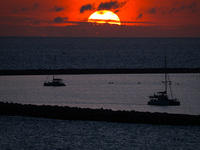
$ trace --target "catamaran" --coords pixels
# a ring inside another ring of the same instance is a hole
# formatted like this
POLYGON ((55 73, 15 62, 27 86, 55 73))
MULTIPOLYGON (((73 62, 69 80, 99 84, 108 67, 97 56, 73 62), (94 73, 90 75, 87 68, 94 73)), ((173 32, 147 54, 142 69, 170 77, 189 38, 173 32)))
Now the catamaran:
MULTIPOLYGON (((46 81, 44 82, 44 86, 66 86, 63 81, 62 79, 56 78, 55 77, 54 72, 53 73, 53 77, 52 81, 48 81, 48 77, 50 76, 48 76, 46 81)), ((54 59, 54 66, 53 71, 55 70, 55 68, 56 56, 54 59)))
MULTIPOLYGON (((157 92, 157 94, 152 95, 154 96, 149 96, 150 100, 148 101, 148 105, 152 105, 165 106, 172 106, 174 105, 179 106, 180 104, 180 103, 177 98, 173 98, 172 90, 171 85, 171 81, 169 80, 169 76, 165 71, 165 82, 164 80, 165 86, 165 90, 161 92, 157 92), (171 98, 169 98, 168 93, 168 87, 169 85, 169 89, 171 96, 171 98)), ((165 70, 167 67, 166 60, 166 56, 165 59, 165 70)))

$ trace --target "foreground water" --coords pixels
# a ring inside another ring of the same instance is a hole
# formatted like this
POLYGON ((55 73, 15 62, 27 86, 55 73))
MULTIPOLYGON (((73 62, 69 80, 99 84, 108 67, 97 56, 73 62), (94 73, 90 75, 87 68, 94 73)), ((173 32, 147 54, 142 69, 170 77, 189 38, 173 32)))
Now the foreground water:
POLYGON ((2 150, 9 150, 7 149, 17 150, 30 149, 28 150, 43 149, 55 149, 64 150, 68 149, 77 150, 81 149, 85 150, 104 149, 119 149, 128 150, 132 149, 137 150, 146 149, 150 150, 171 149, 183 149, 187 150, 192 149, 199 149, 200 145, 200 128, 195 126, 162 126, 154 125, 132 124, 126 124, 102 122, 82 121, 73 121, 59 120, 36 118, 22 117, 0 116, 0 146, 2 150))
MULTIPOLYGON (((62 78, 67 86, 63 87, 44 87, 43 84, 47 77, 47 76, 0 76, 0 92, 1 90, 0 100, 5 102, 24 103, 22 104, 53 105, 87 108, 100 108, 116 110, 132 110, 146 112, 163 112, 179 114, 185 114, 200 115, 200 95, 199 91, 200 87, 200 74, 171 74, 170 79, 175 82, 172 82, 173 96, 179 98, 181 105, 179 106, 153 106, 147 105, 149 98, 149 96, 156 92, 164 90, 164 86, 162 82, 164 79, 164 74, 101 74, 99 75, 60 75, 56 77, 62 78)), ((48 79, 52 79, 51 75, 48 79)))
MULTIPOLYGON (((54 57, 57 56, 56 67, 58 69, 79 68, 77 69, 100 68, 163 68, 164 56, 167 56, 169 68, 200 68, 200 38, 18 38, 14 37, 10 38, 0 37, 0 70, 46 69, 52 69, 54 57)), ((126 75, 67 75, 61 76, 67 85, 66 87, 44 87, 42 83, 46 80, 46 76, 0 76, 0 101, 3 101, 28 104, 43 104, 79 107, 86 108, 101 108, 117 110, 128 110, 190 114, 200 115, 200 95, 199 91, 200 87, 200 74, 173 74, 170 79, 174 81, 173 86, 174 95, 180 100, 182 106, 174 107, 163 107, 147 106, 148 96, 163 89, 163 75, 156 74, 128 74, 126 75)), ((156 126, 152 125, 132 124, 126 124, 99 122, 79 121, 67 121, 37 118, 0 116, 0 149, 4 150, 41 149, 125 149, 147 149, 151 150, 162 149, 199 149, 200 145, 200 131, 199 127, 156 126)))

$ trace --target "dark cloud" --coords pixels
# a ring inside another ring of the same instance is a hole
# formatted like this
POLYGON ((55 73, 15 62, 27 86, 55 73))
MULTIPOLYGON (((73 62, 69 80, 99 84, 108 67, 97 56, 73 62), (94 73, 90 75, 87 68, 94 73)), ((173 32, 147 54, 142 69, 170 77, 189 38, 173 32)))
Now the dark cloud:
POLYGON ((187 6, 183 5, 179 7, 181 11, 182 10, 186 8, 186 7, 187 6))
POLYGON ((168 14, 172 14, 173 13, 182 11, 187 10, 194 12, 196 12, 198 10, 198 6, 197 2, 193 2, 187 5, 182 4, 181 6, 176 6, 178 5, 176 2, 175 6, 176 7, 174 7, 167 12, 168 14))
POLYGON ((55 6, 52 10, 52 11, 59 12, 65 10, 63 7, 59 6, 55 6))
POLYGON ((172 8, 168 13, 169 14, 173 14, 171 13, 177 12, 180 10, 176 8, 172 8))
POLYGON ((157 12, 157 8, 151 8, 147 10, 147 13, 150 14, 156 14, 157 12))
POLYGON ((39 4, 38 3, 34 3, 34 4, 31 5, 33 6, 19 8, 13 10, 14 13, 19 12, 27 11, 36 10, 39 6, 39 4))
POLYGON ((97 25, 83 24, 76 25, 62 26, 63 27, 57 26, 14 26, 13 24, 7 25, 1 25, 0 23, 0 28, 2 29, 0 33, 0 36, 39 36, 60 37, 199 37, 200 34, 199 25, 195 26, 186 26, 174 28, 163 28, 163 26, 131 26, 121 25, 123 26, 105 24, 101 25, 97 25))
POLYGON ((116 1, 111 0, 110 2, 104 2, 100 3, 99 7, 98 5, 98 10, 105 10, 118 9, 122 7, 126 4, 126 1, 122 2, 121 3, 116 0, 116 1))
POLYGON ((34 10, 38 8, 39 6, 39 4, 38 3, 34 3, 32 9, 34 10))
POLYGON ((116 13, 120 11, 119 9, 118 9, 113 12, 116 13))
POLYGON ((192 9, 196 7, 197 6, 197 2, 194 2, 192 3, 187 6, 190 10, 191 7, 192 9))
POLYGON ((26 7, 24 7, 19 10, 23 11, 28 11, 28 8, 26 7))
POLYGON ((30 21, 34 20, 34 17, 24 17, 24 20, 30 21))
POLYGON ((172 7, 173 8, 159 7, 155 7, 143 9, 140 9, 138 12, 138 18, 137 16, 136 20, 141 18, 146 14, 163 14, 161 15, 171 14, 183 11, 188 11, 192 12, 190 11, 194 12, 198 11, 198 3, 196 2, 191 2, 190 4, 186 5, 181 3, 175 2, 172 7))
POLYGON ((52 22, 57 23, 66 23, 68 21, 68 17, 58 17, 54 18, 54 21, 52 22))
POLYGON ((23 24, 33 24, 31 23, 36 24, 40 24, 40 20, 36 20, 36 18, 34 17, 27 16, 23 15, 25 16, 19 15, 19 16, 17 15, 15 16, 0 16, 0 22, 3 24, 14 24, 18 25, 23 24))
POLYGON ((29 7, 25 7, 21 8, 21 11, 23 11, 36 10, 39 6, 39 4, 38 3, 34 3, 33 5, 29 7))
POLYGON ((35 20, 34 19, 33 24, 37 25, 41 23, 40 22, 39 20, 35 20))
POLYGON ((141 17, 142 19, 143 14, 140 13, 137 17, 136 20, 140 19, 141 17))
POLYGON ((140 19, 141 18, 146 14, 157 14, 158 13, 160 9, 155 7, 151 7, 153 8, 144 9, 140 9, 138 12, 138 17, 137 15, 136 20, 140 19))
POLYGON ((84 11, 91 10, 95 9, 94 8, 91 4, 85 4, 87 5, 83 5, 80 10, 80 13, 84 13, 84 11))
POLYGON ((193 11, 191 12, 196 12, 198 10, 197 5, 198 5, 197 2, 195 2, 191 3, 189 6, 188 4, 188 9, 191 9, 193 11))
POLYGON ((24 17, 24 21, 29 22, 30 22, 36 25, 40 24, 40 20, 36 20, 36 18, 32 17, 24 17))

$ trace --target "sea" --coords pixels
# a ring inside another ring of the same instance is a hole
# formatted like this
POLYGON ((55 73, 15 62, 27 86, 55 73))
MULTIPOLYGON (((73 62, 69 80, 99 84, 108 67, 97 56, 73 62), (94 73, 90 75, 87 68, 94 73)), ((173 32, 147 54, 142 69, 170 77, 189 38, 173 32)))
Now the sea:
POLYGON ((0 70, 12 70, 35 69, 52 69, 55 56, 56 58, 56 69, 85 69, 98 68, 102 69, 119 68, 160 68, 164 67, 164 58, 166 55, 167 59, 168 67, 175 68, 200 68, 200 38, 64 38, 24 37, 0 37, 0 70))
MULTIPOLYGON (((20 37, 0 37, 0 70, 53 69, 54 67, 57 69, 139 69, 160 68, 164 68, 164 58, 167 57, 167 64, 169 68, 200 68, 200 38, 86 38, 20 37)), ((132 110, 144 112, 153 112, 196 115, 200 115, 200 73, 177 73, 169 74, 171 82, 173 94, 172 96, 178 98, 181 104, 180 106, 151 106, 147 105, 150 95, 164 90, 163 82, 164 78, 164 74, 154 74, 85 74, 55 75, 59 78, 62 78, 66 85, 65 87, 44 87, 43 84, 46 80, 52 80, 52 75, 36 75, 0 76, 0 101, 27 104, 69 106, 71 107, 108 109, 117 110, 132 110)), ((0 116, 0 146, 2 150, 15 149, 86 149, 153 149, 198 149, 200 146, 200 126, 175 126, 153 125, 135 124, 115 123, 88 121, 74 121, 26 117, 18 116, 0 116)))

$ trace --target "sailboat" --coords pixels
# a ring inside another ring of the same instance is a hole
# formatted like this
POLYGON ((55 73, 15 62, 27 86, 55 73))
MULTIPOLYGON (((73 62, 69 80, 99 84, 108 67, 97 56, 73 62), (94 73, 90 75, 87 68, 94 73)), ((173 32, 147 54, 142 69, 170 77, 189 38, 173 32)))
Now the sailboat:
MULTIPOLYGON (((48 81, 48 76, 47 79, 44 83, 44 86, 66 86, 63 81, 62 79, 56 78, 55 77, 54 73, 53 73, 53 77, 52 81, 48 81)), ((54 66, 53 70, 54 72, 55 68, 56 56, 54 59, 54 66)))
MULTIPOLYGON (((148 105, 152 105, 165 106, 179 106, 180 104, 180 103, 177 98, 173 98, 172 90, 171 85, 171 81, 169 80, 169 76, 165 71, 165 82, 164 80, 165 86, 165 91, 160 92, 156 92, 158 93, 153 95, 154 96, 149 96, 150 100, 148 101, 148 105), (171 98, 169 98, 168 93, 168 87, 169 85, 170 95, 171 93, 171 98)), ((165 59, 165 70, 167 67, 166 60, 166 56, 165 59)))

